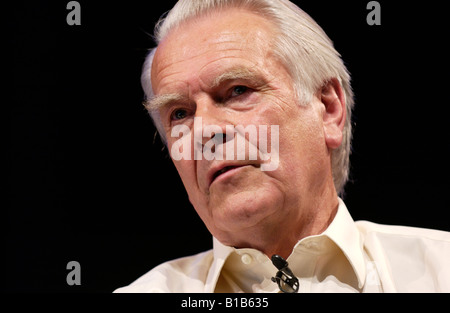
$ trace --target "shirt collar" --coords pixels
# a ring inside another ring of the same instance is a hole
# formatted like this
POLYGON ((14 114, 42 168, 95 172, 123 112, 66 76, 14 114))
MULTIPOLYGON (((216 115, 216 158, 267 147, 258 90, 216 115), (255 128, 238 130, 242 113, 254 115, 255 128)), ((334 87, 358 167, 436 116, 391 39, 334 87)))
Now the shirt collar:
POLYGON ((351 265, 357 276, 359 288, 360 288, 364 285, 366 274, 366 269, 363 251, 363 242, 359 231, 346 206, 340 197, 339 202, 338 210, 335 217, 332 222, 323 234, 332 240, 342 251, 351 265))
MULTIPOLYGON (((306 237, 299 241, 293 251, 304 241, 314 237, 319 237, 326 236, 338 246, 344 254, 352 267, 357 276, 359 288, 364 285, 366 274, 366 270, 363 252, 363 245, 360 234, 348 210, 343 201, 339 198, 339 204, 337 212, 332 222, 324 232, 319 235, 306 237)), ((213 236, 213 252, 214 258, 206 282, 206 292, 214 292, 218 280, 222 269, 228 257, 238 249, 224 245, 213 236)))
POLYGON ((220 241, 213 237, 213 254, 214 258, 206 280, 205 292, 209 293, 213 293, 220 275, 222 268, 230 254, 234 252, 235 248, 223 245, 220 241))

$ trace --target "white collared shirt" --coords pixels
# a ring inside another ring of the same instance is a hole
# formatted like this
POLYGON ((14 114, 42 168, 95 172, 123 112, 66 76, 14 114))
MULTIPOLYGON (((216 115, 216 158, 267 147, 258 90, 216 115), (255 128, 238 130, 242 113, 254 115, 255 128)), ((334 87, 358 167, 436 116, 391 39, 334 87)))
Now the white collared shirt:
MULTIPOLYGON (((364 221, 354 222, 342 200, 340 199, 337 213, 331 224, 322 234, 304 238, 297 243, 288 259, 289 267, 300 281, 300 292, 450 292, 450 233, 442 231, 409 227, 381 225, 364 221)), ((144 275, 128 286, 116 290, 115 292, 175 292, 179 293, 214 292, 279 292, 278 285, 271 280, 278 271, 267 256, 255 249, 237 249, 223 245, 213 237, 213 249, 193 256, 186 257, 163 263, 144 275)))

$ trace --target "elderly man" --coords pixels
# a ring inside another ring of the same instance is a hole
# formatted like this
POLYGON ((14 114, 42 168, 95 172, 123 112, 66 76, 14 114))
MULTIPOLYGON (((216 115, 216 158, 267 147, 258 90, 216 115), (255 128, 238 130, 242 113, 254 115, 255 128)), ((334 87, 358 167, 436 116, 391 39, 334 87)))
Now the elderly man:
POLYGON ((147 98, 145 103, 169 151, 193 206, 213 236, 213 250, 164 263, 117 292, 419 292, 450 291, 450 235, 440 231, 379 225, 368 222, 354 222, 340 196, 348 177, 353 99, 349 75, 339 55, 322 29, 305 13, 287 0, 180 0, 156 28, 157 47, 147 56, 142 75, 142 82, 147 98))

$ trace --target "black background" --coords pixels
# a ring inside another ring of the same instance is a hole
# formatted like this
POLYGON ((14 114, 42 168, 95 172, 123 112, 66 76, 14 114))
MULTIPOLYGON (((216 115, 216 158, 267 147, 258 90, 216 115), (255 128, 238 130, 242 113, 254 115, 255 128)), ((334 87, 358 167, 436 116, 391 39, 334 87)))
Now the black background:
MULTIPOLYGON (((172 7, 175 1, 166 1, 162 4, 151 1, 81 1, 81 26, 67 26, 67 1, 17 1, 4 13, 9 20, 8 31, 11 36, 12 59, 10 115, 10 143, 8 151, 9 190, 3 239, 4 259, 2 285, 3 291, 22 292, 109 292, 128 284, 161 262, 211 249, 211 237, 191 206, 176 172, 159 140, 154 140, 155 129, 142 105, 143 93, 140 86, 140 72, 147 50, 154 45, 150 35, 159 16, 172 7), (81 286, 66 285, 66 264, 73 259, 81 263, 81 286)), ((335 43, 352 75, 356 101, 351 183, 347 187, 346 203, 355 220, 449 230, 449 165, 448 26, 442 2, 380 1, 382 9, 382 26, 367 26, 367 1, 315 1, 295 1, 321 25, 335 43)))

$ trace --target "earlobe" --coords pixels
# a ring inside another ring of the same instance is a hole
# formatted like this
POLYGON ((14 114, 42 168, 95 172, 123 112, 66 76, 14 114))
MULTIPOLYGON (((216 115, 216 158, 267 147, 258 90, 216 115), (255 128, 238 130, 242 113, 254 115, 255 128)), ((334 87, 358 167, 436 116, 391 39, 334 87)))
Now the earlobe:
POLYGON ((343 137, 343 131, 346 117, 345 96, 339 81, 335 78, 333 78, 322 87, 320 96, 322 104, 324 105, 323 118, 323 124, 326 143, 329 149, 336 149, 341 145, 343 137))

